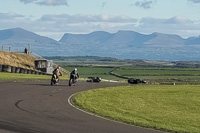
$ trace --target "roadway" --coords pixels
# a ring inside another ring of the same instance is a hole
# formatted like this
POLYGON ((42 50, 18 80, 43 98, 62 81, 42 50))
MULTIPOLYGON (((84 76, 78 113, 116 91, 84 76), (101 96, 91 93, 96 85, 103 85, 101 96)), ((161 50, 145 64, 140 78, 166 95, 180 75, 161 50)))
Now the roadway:
POLYGON ((68 99, 71 95, 77 92, 86 90, 113 86, 122 85, 117 83, 105 83, 107 82, 96 83, 78 82, 76 86, 67 87, 67 81, 63 81, 57 86, 50 86, 50 81, 44 81, 24 82, 23 83, 17 82, 10 82, 0 83, 0 133, 162 133, 161 131, 157 131, 152 129, 139 127, 115 122, 97 117, 83 112, 75 108, 69 104, 68 99))

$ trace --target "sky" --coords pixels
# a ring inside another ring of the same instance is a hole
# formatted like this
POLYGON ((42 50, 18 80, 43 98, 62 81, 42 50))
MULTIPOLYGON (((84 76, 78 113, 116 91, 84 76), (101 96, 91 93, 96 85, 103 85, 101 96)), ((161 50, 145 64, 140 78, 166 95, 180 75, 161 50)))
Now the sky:
POLYGON ((29 31, 31 31, 42 36, 45 36, 56 40, 60 40, 64 33, 81 34, 87 34, 96 31, 105 31, 110 33, 114 33, 120 30, 130 30, 138 32, 144 34, 151 34, 155 32, 170 34, 176 34, 184 38, 186 38, 200 35, 200 0, 0 0, 0 30, 15 28, 19 27, 29 31))

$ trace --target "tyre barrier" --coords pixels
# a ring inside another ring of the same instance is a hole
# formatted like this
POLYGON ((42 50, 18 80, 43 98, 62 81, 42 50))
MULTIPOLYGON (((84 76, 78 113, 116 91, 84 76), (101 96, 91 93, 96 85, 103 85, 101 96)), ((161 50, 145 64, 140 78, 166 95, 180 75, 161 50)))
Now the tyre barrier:
POLYGON ((52 74, 48 74, 44 72, 41 72, 37 70, 33 70, 17 67, 16 67, 8 65, 0 65, 0 72, 14 73, 29 74, 44 75, 50 75, 52 74))
POLYGON ((7 65, 3 65, 2 70, 2 72, 6 72, 11 73, 11 66, 7 65))
POLYGON ((27 74, 31 74, 31 70, 27 70, 27 74))
POLYGON ((2 66, 4 65, 0 65, 0 72, 2 72, 2 66))
POLYGON ((19 74, 20 73, 24 73, 24 68, 20 68, 19 74))
POLYGON ((20 72, 20 68, 16 67, 15 72, 15 73, 19 73, 20 72))
POLYGON ((24 69, 24 74, 27 74, 27 69, 24 69))
POLYGON ((11 73, 15 73, 16 67, 11 66, 11 73))
POLYGON ((35 71, 33 70, 31 70, 31 74, 35 74, 35 71))
POLYGON ((36 73, 34 74, 39 75, 39 72, 37 71, 34 72, 36 73))

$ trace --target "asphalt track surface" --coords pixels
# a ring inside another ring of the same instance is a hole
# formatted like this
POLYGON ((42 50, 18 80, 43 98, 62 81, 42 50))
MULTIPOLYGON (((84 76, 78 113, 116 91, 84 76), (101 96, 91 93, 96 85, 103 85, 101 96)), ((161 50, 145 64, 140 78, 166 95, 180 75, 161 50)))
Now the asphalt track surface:
POLYGON ((122 84, 110 83, 96 83, 78 82, 76 86, 67 87, 67 82, 62 81, 58 86, 50 86, 50 84, 47 80, 42 82, 34 82, 16 83, 12 82, 8 83, 0 83, 0 133, 161 133, 161 131, 124 124, 100 118, 83 112, 75 108, 68 103, 68 98, 73 94, 77 92, 92 89, 114 86, 120 85, 122 84))

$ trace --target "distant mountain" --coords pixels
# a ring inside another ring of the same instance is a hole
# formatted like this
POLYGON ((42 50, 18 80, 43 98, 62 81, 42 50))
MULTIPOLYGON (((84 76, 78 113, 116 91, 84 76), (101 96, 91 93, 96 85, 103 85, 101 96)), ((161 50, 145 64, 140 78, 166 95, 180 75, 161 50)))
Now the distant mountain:
POLYGON ((148 44, 152 47, 152 46, 161 47, 176 47, 184 45, 185 39, 184 39, 177 35, 167 34, 158 33, 154 33, 148 36, 151 36, 151 39, 143 43, 148 44))
MULTIPOLYGON (((102 56, 113 57, 123 59, 141 59, 164 60, 200 60, 200 56, 199 52, 200 48, 200 37, 196 38, 197 37, 193 37, 186 39, 184 39, 177 35, 170 34, 154 33, 148 35, 142 34, 132 31, 119 31, 116 33, 110 34, 112 33, 98 31, 87 34, 65 34, 60 41, 65 44, 71 46, 78 51, 79 55, 98 56, 102 56)), ((76 56, 76 53, 71 53, 71 55, 76 56)))
POLYGON ((185 43, 189 45, 200 45, 200 36, 196 37, 191 37, 185 40, 187 41, 185 43))
MULTIPOLYGON (((60 43, 55 40, 52 39, 47 37, 41 36, 29 31, 25 30, 21 28, 12 28, 14 29, 1 30, 0 33, 0 45, 3 45, 4 49, 4 50, 8 50, 8 47, 12 48, 11 49, 11 51, 17 51, 17 48, 20 52, 24 52, 23 51, 25 47, 28 48, 28 45, 31 44, 31 50, 36 53, 43 55, 47 54, 51 54, 54 50, 56 46, 60 44, 60 43)), ((56 52, 53 53, 56 54, 56 52)))
POLYGON ((23 49, 29 45, 27 44, 31 44, 31 50, 36 53, 43 56, 89 56, 112 57, 122 59, 136 59, 159 60, 168 60, 172 61, 179 60, 200 60, 200 37, 192 37, 185 39, 177 35, 171 34, 153 33, 147 35, 132 31, 123 31, 121 30, 115 33, 110 33, 102 31, 97 31, 87 34, 73 34, 65 33, 62 38, 58 41, 42 36, 36 34, 32 32, 19 28, 9 29, 0 31, 0 45, 2 45, 6 48, 11 47, 11 52, 13 48, 16 52, 17 47, 23 49))
POLYGON ((16 28, 12 29, 4 30, 0 31, 0 40, 13 39, 28 39, 46 42, 56 42, 56 41, 50 38, 49 38, 35 34, 35 33, 25 30, 21 28, 16 28))

